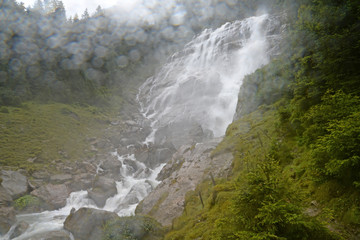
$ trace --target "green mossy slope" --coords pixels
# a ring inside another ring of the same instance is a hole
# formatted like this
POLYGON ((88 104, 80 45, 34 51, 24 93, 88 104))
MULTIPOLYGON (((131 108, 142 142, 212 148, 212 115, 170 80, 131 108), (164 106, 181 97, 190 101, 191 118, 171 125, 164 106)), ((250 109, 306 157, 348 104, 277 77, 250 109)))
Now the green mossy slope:
POLYGON ((90 158, 94 155, 90 148, 89 138, 100 137, 104 134, 103 130, 108 126, 112 115, 110 110, 104 110, 90 106, 70 105, 58 103, 41 104, 33 102, 28 102, 19 107, 2 107, 0 113, 0 162, 1 166, 8 166, 16 169, 21 168, 30 172, 39 169, 45 169, 54 170, 56 163, 70 161, 75 161, 90 158))

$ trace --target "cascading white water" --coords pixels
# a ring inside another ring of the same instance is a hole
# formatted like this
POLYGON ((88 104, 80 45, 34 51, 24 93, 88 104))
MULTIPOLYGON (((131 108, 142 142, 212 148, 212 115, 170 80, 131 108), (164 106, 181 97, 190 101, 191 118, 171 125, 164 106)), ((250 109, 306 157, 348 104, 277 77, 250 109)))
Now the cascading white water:
MULTIPOLYGON (((238 93, 244 76, 253 72, 267 63, 276 50, 277 42, 281 36, 279 32, 281 21, 279 16, 262 15, 226 24, 215 30, 206 30, 187 45, 183 51, 176 53, 157 75, 149 79, 141 86, 138 97, 143 112, 146 117, 152 120, 153 131, 174 122, 193 121, 201 125, 204 130, 211 130, 215 136, 223 135, 228 125, 232 120, 236 108, 238 93)), ((133 214, 137 204, 141 200, 159 183, 156 178, 163 166, 147 170, 145 165, 137 161, 133 155, 126 155, 120 156, 114 152, 122 163, 122 168, 120 173, 123 177, 122 181, 117 182, 117 194, 107 200, 106 204, 102 209, 115 212, 121 216, 133 214), (136 162, 138 169, 142 170, 144 174, 137 172, 131 171, 131 167, 123 161, 127 158, 136 162)), ((72 208, 78 209, 82 207, 89 207, 99 209, 88 196, 87 191, 72 192, 64 208, 58 210, 17 216, 17 221, 25 221, 30 224, 29 228, 15 240, 27 239, 39 233, 62 229, 64 220, 69 214, 72 208)), ((0 239, 9 240, 14 227, 0 239)))
MULTIPOLYGON (((128 216, 134 214, 138 202, 148 195, 153 188, 160 182, 155 179, 162 168, 164 167, 164 163, 153 170, 149 169, 142 163, 136 161, 134 155, 127 155, 119 156, 116 151, 114 154, 122 164, 122 168, 119 174, 124 177, 122 181, 116 182, 117 186, 117 194, 107 200, 105 206, 102 208, 97 207, 95 203, 90 198, 89 200, 87 191, 72 192, 67 200, 66 206, 58 210, 52 211, 46 211, 38 213, 19 215, 16 217, 18 222, 24 221, 30 224, 28 228, 22 235, 12 239, 17 240, 26 240, 37 234, 64 229, 63 228, 63 224, 67 216, 69 215, 72 208, 77 210, 80 208, 85 207, 105 210, 114 212, 121 216, 128 216), (137 167, 137 171, 133 171, 132 167, 124 162, 125 159, 130 159, 136 162, 137 167), (130 197, 133 202, 129 201, 130 197)), ((15 224, 5 236, 0 237, 3 240, 9 240, 16 226, 15 224)))
MULTIPOLYGON (((223 135, 227 127, 232 121, 236 108, 239 90, 244 77, 267 63, 273 53, 275 40, 281 35, 274 35, 274 29, 279 27, 279 17, 265 14, 257 17, 252 17, 244 20, 226 24, 215 30, 206 30, 188 44, 183 51, 176 53, 160 71, 157 75, 149 79, 142 85, 138 96, 144 115, 152 121, 152 126, 154 131, 159 128, 175 122, 192 121, 200 124, 203 130, 211 130, 215 137, 223 135)), ((153 141, 154 133, 148 137, 148 141, 153 141)))

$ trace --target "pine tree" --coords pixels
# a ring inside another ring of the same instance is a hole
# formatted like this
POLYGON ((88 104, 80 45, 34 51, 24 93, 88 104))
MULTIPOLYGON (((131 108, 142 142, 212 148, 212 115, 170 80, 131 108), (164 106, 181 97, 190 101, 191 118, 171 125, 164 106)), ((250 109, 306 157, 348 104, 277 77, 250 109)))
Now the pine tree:
POLYGON ((88 12, 88 11, 87 7, 82 15, 82 20, 86 20, 89 19, 90 16, 88 12))

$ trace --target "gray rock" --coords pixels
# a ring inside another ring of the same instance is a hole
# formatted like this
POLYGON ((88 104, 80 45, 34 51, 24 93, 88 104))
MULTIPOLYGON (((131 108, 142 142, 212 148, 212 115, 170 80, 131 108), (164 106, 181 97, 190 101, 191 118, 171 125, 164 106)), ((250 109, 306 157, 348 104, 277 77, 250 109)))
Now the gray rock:
POLYGON ((130 126, 137 126, 138 125, 135 121, 129 120, 124 122, 126 123, 126 124, 130 126))
POLYGON ((210 171, 215 178, 221 176, 231 169, 232 158, 233 158, 231 153, 224 153, 215 157, 211 157, 211 151, 216 147, 220 140, 221 139, 214 139, 210 141, 193 145, 181 146, 169 162, 165 166, 160 173, 159 178, 163 181, 155 189, 151 191, 147 197, 139 204, 136 210, 136 214, 150 215, 165 226, 170 226, 173 219, 179 216, 183 213, 185 201, 185 196, 188 191, 194 190, 199 183, 206 179, 210 179, 210 171))
POLYGON ((36 171, 31 174, 33 178, 37 179, 48 180, 50 178, 50 174, 48 172, 40 171, 36 171))
POLYGON ((5 207, 10 206, 12 202, 12 198, 8 191, 0 185, 0 207, 5 207))
POLYGON ((86 173, 82 173, 73 176, 73 181, 69 182, 67 185, 70 190, 70 192, 78 191, 82 190, 86 190, 92 187, 92 183, 95 175, 86 173))
POLYGON ((115 213, 101 210, 86 208, 82 208, 74 213, 69 215, 66 219, 64 223, 64 228, 73 234, 74 238, 78 240, 98 240, 104 238, 103 234, 103 227, 107 221, 115 219, 119 217, 115 213))
POLYGON ((156 149, 155 154, 156 164, 165 163, 171 160, 172 156, 175 151, 174 149, 164 148, 159 148, 161 149, 156 149))
POLYGON ((122 167, 126 167, 129 172, 134 173, 138 170, 138 166, 136 162, 137 161, 135 161, 131 159, 124 159, 123 162, 125 166, 122 167))
POLYGON ((88 196, 95 202, 98 207, 102 207, 105 205, 106 201, 108 198, 113 196, 117 193, 116 184, 114 180, 103 176, 97 176, 93 182, 93 186, 91 190, 88 190, 88 196))
POLYGON ((57 230, 59 231, 54 231, 37 234, 33 236, 32 236, 27 240, 71 240, 70 234, 67 231, 63 230, 57 230))
POLYGON ((16 217, 14 208, 12 207, 1 207, 0 210, 0 235, 3 235, 7 233, 11 227, 16 221, 16 217))
POLYGON ((50 177, 50 182, 53 183, 65 183, 65 182, 70 180, 72 179, 72 175, 68 174, 56 174, 58 175, 54 175, 50 177))
POLYGON ((27 222, 22 221, 18 223, 17 224, 13 232, 10 237, 11 239, 15 238, 19 236, 23 233, 28 229, 29 225, 27 222))
POLYGON ((119 174, 120 170, 120 169, 122 166, 121 162, 115 156, 111 156, 109 157, 105 158, 105 159, 100 166, 103 170, 109 172, 117 174, 119 174))
POLYGON ((1 172, 2 176, 1 177, 3 180, 1 184, 8 192, 13 199, 15 199, 22 196, 26 194, 28 190, 28 184, 27 179, 25 176, 18 172, 12 171, 3 171, 1 172))
POLYGON ((154 140, 155 145, 160 146, 170 143, 177 149, 184 145, 190 144, 191 145, 195 143, 202 142, 206 137, 210 133, 205 133, 200 125, 195 122, 187 121, 177 122, 165 126, 158 129, 155 134, 155 142, 154 140))
POLYGON ((59 184, 55 185, 51 184, 47 184, 47 185, 41 187, 31 192, 30 194, 39 198, 45 202, 47 206, 45 206, 48 210, 58 209, 65 206, 66 204, 66 200, 69 196, 70 192, 68 188, 65 184, 59 184))

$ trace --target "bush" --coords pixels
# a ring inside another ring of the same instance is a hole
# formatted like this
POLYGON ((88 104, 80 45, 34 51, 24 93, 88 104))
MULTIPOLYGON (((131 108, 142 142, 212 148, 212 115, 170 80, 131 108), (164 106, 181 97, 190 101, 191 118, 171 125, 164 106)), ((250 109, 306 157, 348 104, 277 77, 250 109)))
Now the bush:
POLYGON ((40 201, 37 197, 30 195, 25 195, 15 200, 14 205, 15 208, 20 211, 31 207, 35 207, 40 206, 41 202, 40 201))

